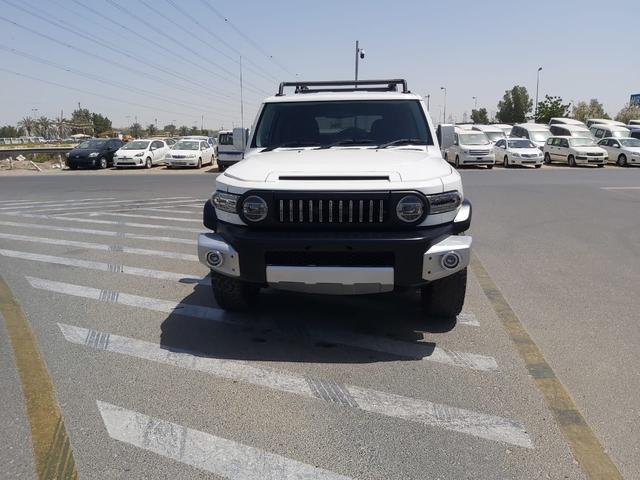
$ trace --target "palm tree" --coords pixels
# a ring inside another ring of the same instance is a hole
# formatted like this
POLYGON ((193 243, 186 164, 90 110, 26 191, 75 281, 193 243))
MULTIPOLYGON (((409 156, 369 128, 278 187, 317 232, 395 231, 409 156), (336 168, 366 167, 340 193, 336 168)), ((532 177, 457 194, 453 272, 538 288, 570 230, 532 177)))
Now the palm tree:
POLYGON ((185 136, 189 134, 189 127, 188 127, 184 125, 179 128, 179 133, 181 136, 185 136))
POLYGON ((139 138, 142 132, 142 126, 138 123, 136 122, 131 126, 130 131, 131 135, 135 138, 139 138))
POLYGON ((31 136, 33 130, 35 125, 35 120, 34 122, 33 118, 27 116, 20 120, 17 125, 26 132, 27 136, 31 136))
POLYGON ((147 132, 149 136, 153 136, 157 131, 157 129, 154 124, 149 124, 147 127, 147 132))
POLYGON ((54 119, 53 124, 55 130, 59 138, 63 139, 67 137, 71 130, 68 120, 61 116, 59 116, 54 119))
POLYGON ((35 121, 36 127, 37 132, 38 131, 39 135, 45 138, 49 136, 51 130, 52 124, 51 120, 45 116, 41 116, 35 121))

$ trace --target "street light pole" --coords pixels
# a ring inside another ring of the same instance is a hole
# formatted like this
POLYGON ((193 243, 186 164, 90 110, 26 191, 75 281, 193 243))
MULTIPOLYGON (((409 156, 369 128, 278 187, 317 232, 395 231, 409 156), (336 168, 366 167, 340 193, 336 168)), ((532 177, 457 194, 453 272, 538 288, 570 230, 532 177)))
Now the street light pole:
MULTIPOLYGON (((360 49, 359 46, 359 42, 360 41, 356 40, 355 57, 355 79, 356 83, 358 80, 358 75, 359 61, 360 59, 364 59, 365 55, 365 53, 364 49, 360 49)), ((357 84, 355 86, 357 89, 357 84)))
POLYGON ((540 72, 542 69, 542 67, 539 67, 537 71, 537 76, 536 93, 536 97, 535 116, 535 120, 537 123, 538 117, 538 111, 539 91, 539 84, 540 72))
POLYGON ((427 99, 427 110, 430 111, 430 94, 428 94, 426 95, 427 99))
POLYGON ((446 103, 447 91, 446 87, 440 87, 444 92, 443 114, 443 123, 446 123, 446 103))
POLYGON ((475 104, 474 108, 477 112, 477 96, 473 96, 472 98, 475 102, 475 104))

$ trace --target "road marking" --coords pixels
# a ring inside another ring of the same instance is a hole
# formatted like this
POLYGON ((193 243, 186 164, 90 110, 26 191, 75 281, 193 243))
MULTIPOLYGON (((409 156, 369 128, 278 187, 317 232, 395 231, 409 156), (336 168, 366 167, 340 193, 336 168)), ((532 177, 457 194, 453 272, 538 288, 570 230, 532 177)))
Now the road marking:
POLYGON ((471 326, 476 326, 476 327, 480 326, 480 324, 476 317, 473 313, 465 312, 463 312, 457 316, 457 324, 471 326))
POLYGON ((12 226, 20 228, 37 229, 75 233, 131 239, 138 240, 156 241, 170 243, 193 245, 197 244, 196 240, 185 239, 174 237, 156 236, 136 234, 124 232, 66 227, 54 226, 50 225, 0 221, 0 225, 7 226, 12 226))
POLYGON ((0 239, 39 243, 51 245, 70 246, 94 250, 108 251, 151 256, 198 262, 198 257, 196 255, 173 252, 135 248, 117 245, 111 245, 51 238, 0 233, 0 239))
MULTIPOLYGON (((124 208, 141 208, 148 205, 155 206, 159 200, 152 199, 148 200, 134 201, 127 200, 103 202, 95 204, 80 206, 45 208, 31 208, 33 212, 37 213, 62 211, 63 212, 73 212, 81 213, 84 211, 92 211, 99 210, 101 211, 116 210, 124 208)), ((184 202, 184 200, 162 200, 162 204, 180 204, 184 202)))
MULTIPOLYGON (((37 208, 40 203, 35 201, 36 210, 42 211, 67 209, 72 210, 72 209, 93 208, 101 207, 106 205, 131 204, 144 204, 156 201, 165 200, 176 200, 176 203, 186 203, 189 201, 195 201, 199 199, 193 197, 158 197, 158 198, 131 200, 105 200, 99 205, 92 205, 80 207, 60 207, 48 208, 41 210, 37 208), (182 202, 177 201, 182 199, 182 202)), ((22 205, 14 207, 6 207, 0 208, 0 210, 15 210, 33 208, 35 207, 32 205, 22 205)), ((53 201, 47 202, 46 207, 50 204, 69 203, 79 201, 96 201, 101 199, 85 199, 83 200, 70 200, 58 202, 53 201)))
POLYGON ((156 216, 137 214, 119 213, 105 212, 97 212, 89 214, 92 216, 117 216, 121 217, 142 218, 156 220, 162 220, 183 222, 198 223, 202 223, 202 219, 189 219, 174 217, 166 217, 156 216))
POLYGON ((77 473, 70 443, 48 371, 38 349, 37 342, 27 319, 3 278, 0 275, 0 318, 4 317, 22 387, 29 423, 37 476, 39 480, 57 479, 77 479, 77 473))
POLYGON ((606 190, 640 190, 640 186, 634 186, 630 187, 600 187, 601 189, 606 190))
POLYGON ((345 476, 272 453, 153 417, 149 416, 101 401, 96 402, 109 436, 114 439, 211 473, 217 476, 232 480, 261 480, 265 479, 290 480, 352 480, 345 476))
POLYGON ((38 205, 59 204, 76 202, 83 201, 90 201, 115 200, 115 197, 103 197, 99 198, 95 198, 73 199, 69 199, 57 201, 35 201, 29 200, 6 202, 1 202, 0 204, 4 206, 9 206, 16 205, 14 206, 33 205, 38 205))
POLYGON ((16 217, 42 219, 57 221, 63 221, 107 225, 113 225, 123 227, 154 229, 158 229, 182 232, 195 233, 200 233, 205 231, 204 227, 199 229, 168 225, 164 225, 140 223, 123 222, 119 221, 91 219, 80 217, 66 217, 48 215, 17 213, 10 212, 12 213, 3 213, 4 215, 8 215, 16 217))
MULTIPOLYGON (((465 352, 449 351, 430 344, 418 344, 342 331, 321 329, 317 327, 309 327, 301 339, 307 341, 309 336, 316 340, 333 343, 415 359, 482 371, 497 370, 497 364, 494 358, 465 352)), ((251 324, 249 321, 235 317, 230 317, 222 310, 217 308, 165 300, 119 292, 113 303, 165 313, 170 313, 240 326, 251 324)), ((35 288, 78 297, 101 301, 107 301, 102 289, 26 276, 29 283, 35 288)), ((280 333, 291 335, 290 330, 284 327, 280 333)))
MULTIPOLYGON (((310 381, 310 377, 292 373, 278 371, 240 361, 226 360, 203 356, 183 350, 168 350, 157 344, 112 334, 110 333, 107 351, 207 374, 217 377, 241 382, 314 399, 319 399, 342 406, 348 406, 369 412, 462 433, 489 440, 507 443, 527 448, 532 448, 531 440, 525 430, 517 423, 504 418, 426 401, 354 386, 332 384, 328 391, 325 386, 330 384, 321 379, 310 381), (325 394, 319 394, 318 389, 325 389, 325 394), (336 394, 336 388, 340 390, 340 394, 336 394)), ((84 328, 57 323, 67 341, 80 345, 86 345, 86 340, 89 330, 84 328)))
POLYGON ((179 210, 167 208, 143 208, 140 210, 148 211, 161 212, 170 213, 174 213, 190 215, 197 215, 199 220, 201 219, 201 215, 198 215, 200 212, 193 210, 179 210))
POLYGON ((569 393, 557 377, 540 350, 528 333, 520 320, 489 275, 476 254, 471 257, 471 268, 517 351, 524 361, 529 372, 554 416, 559 427, 569 444, 577 461, 589 479, 615 480, 623 477, 604 449, 602 445, 578 409, 569 393))
POLYGON ((141 268, 118 264, 90 261, 72 258, 53 256, 13 250, 0 249, 0 255, 13 258, 68 266, 129 275, 194 284, 210 285, 210 278, 202 278, 197 276, 186 274, 141 268))

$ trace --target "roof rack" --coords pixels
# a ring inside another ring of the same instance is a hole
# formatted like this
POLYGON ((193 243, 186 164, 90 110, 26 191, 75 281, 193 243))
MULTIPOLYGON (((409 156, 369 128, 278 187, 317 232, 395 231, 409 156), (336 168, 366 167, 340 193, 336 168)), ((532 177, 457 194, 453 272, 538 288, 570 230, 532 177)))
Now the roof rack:
POLYGON ((392 79, 388 80, 368 80, 320 81, 290 82, 281 82, 276 96, 284 96, 284 88, 289 87, 295 87, 295 94, 307 93, 326 92, 343 92, 360 90, 369 91, 398 91, 398 85, 402 85, 402 93, 410 93, 407 87, 407 83, 405 79, 392 79), (326 88, 310 88, 308 87, 328 87, 326 88))

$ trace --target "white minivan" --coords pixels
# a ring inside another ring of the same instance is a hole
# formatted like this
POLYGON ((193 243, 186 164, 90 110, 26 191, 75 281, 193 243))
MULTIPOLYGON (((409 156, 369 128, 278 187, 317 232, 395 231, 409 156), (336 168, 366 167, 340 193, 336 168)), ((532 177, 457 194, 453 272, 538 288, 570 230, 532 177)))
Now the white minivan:
POLYGON ((513 126, 509 137, 524 138, 529 140, 542 150, 548 138, 552 135, 548 126, 543 124, 531 123, 524 124, 518 124, 513 126))
POLYGON ((463 130, 456 128, 455 131, 453 144, 448 147, 444 150, 444 159, 450 163, 454 164, 456 168, 467 165, 486 165, 488 169, 492 169, 495 163, 495 156, 492 144, 486 134, 482 132, 474 130, 463 130))
POLYGON ((506 138, 506 134, 505 134, 504 130, 494 125, 483 125, 477 124, 479 125, 473 125, 472 130, 480 131, 486 134, 488 138, 492 143, 496 143, 499 140, 506 138))
POLYGON ((567 124, 554 124, 549 127, 551 132, 553 136, 561 136, 582 137, 593 138, 593 134, 587 127, 583 125, 567 124))
POLYGON ((586 120, 586 124, 589 128, 595 124, 604 125, 625 126, 624 122, 621 122, 609 119, 604 119, 592 118, 586 120))
POLYGON ((585 123, 575 119, 566 117, 553 117, 555 118, 551 118, 549 122, 549 126, 557 124, 560 125, 576 125, 586 127, 585 123))
POLYGON ((630 129, 623 126, 620 126, 608 124, 607 125, 601 124, 593 124, 590 128, 591 133, 592 133, 596 140, 612 137, 619 138, 626 138, 630 137, 630 129))
POLYGON ((596 145, 592 138, 559 136, 549 137, 543 150, 544 154, 544 162, 548 164, 559 161, 567 164, 572 167, 579 165, 594 164, 601 168, 607 163, 608 157, 607 151, 596 145))

